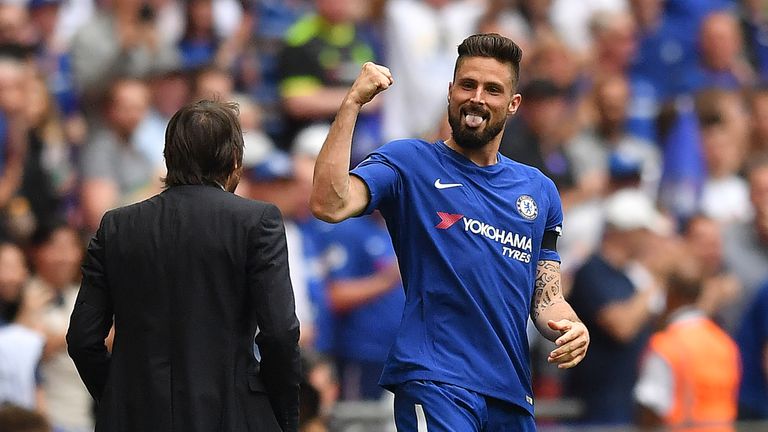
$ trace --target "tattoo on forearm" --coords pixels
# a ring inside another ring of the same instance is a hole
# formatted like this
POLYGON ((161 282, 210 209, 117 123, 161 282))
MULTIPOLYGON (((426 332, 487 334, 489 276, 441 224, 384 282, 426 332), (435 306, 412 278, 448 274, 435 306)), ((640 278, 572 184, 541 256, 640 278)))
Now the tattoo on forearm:
POLYGON ((538 264, 535 283, 532 310, 534 319, 538 317, 542 311, 555 302, 562 300, 560 283, 561 283, 559 263, 552 261, 540 261, 538 264))

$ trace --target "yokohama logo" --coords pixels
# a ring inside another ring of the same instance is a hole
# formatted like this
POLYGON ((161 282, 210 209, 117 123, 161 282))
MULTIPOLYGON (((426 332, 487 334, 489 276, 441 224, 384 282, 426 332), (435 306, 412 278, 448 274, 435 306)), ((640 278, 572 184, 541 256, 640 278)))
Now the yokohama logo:
POLYGON ((448 229, 461 219, 462 219, 463 215, 459 214, 453 214, 442 212, 437 212, 437 213, 441 220, 435 227, 439 229, 448 229))

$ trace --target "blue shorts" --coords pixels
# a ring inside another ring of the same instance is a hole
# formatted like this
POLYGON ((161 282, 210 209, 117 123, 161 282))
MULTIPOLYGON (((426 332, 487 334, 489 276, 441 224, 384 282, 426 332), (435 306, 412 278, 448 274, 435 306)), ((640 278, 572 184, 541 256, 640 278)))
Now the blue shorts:
POLYGON ((503 432, 536 431, 535 418, 524 409, 508 402, 485 396, 458 386, 437 382, 416 380, 405 382, 394 387, 395 398, 394 405, 395 422, 398 432, 503 432))

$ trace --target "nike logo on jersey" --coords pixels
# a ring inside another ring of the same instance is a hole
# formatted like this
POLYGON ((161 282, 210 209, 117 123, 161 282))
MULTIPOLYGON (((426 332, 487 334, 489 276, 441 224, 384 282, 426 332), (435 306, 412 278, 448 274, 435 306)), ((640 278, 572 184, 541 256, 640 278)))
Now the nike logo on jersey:
POLYGON ((441 183, 441 181, 439 178, 435 180, 434 186, 438 189, 445 189, 449 188, 460 187, 464 185, 457 183, 441 183))

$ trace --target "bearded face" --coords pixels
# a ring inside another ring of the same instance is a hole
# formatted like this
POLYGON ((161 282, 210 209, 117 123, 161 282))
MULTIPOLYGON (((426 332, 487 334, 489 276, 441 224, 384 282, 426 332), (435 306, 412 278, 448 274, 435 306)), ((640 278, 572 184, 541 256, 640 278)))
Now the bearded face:
POLYGON ((493 118, 489 110, 481 105, 473 104, 469 104, 468 106, 462 107, 457 111, 449 109, 449 123, 451 127, 453 140, 460 146, 467 149, 477 149, 481 148, 487 144, 503 130, 506 120, 506 116, 499 118, 493 118))
POLYGON ((514 94, 513 78, 511 67, 492 58, 482 57, 469 57, 461 61, 456 71, 454 80, 449 89, 448 119, 452 132, 452 137, 456 144, 465 149, 480 149, 498 137, 503 130, 507 116, 515 112, 520 102, 520 96, 514 94))

